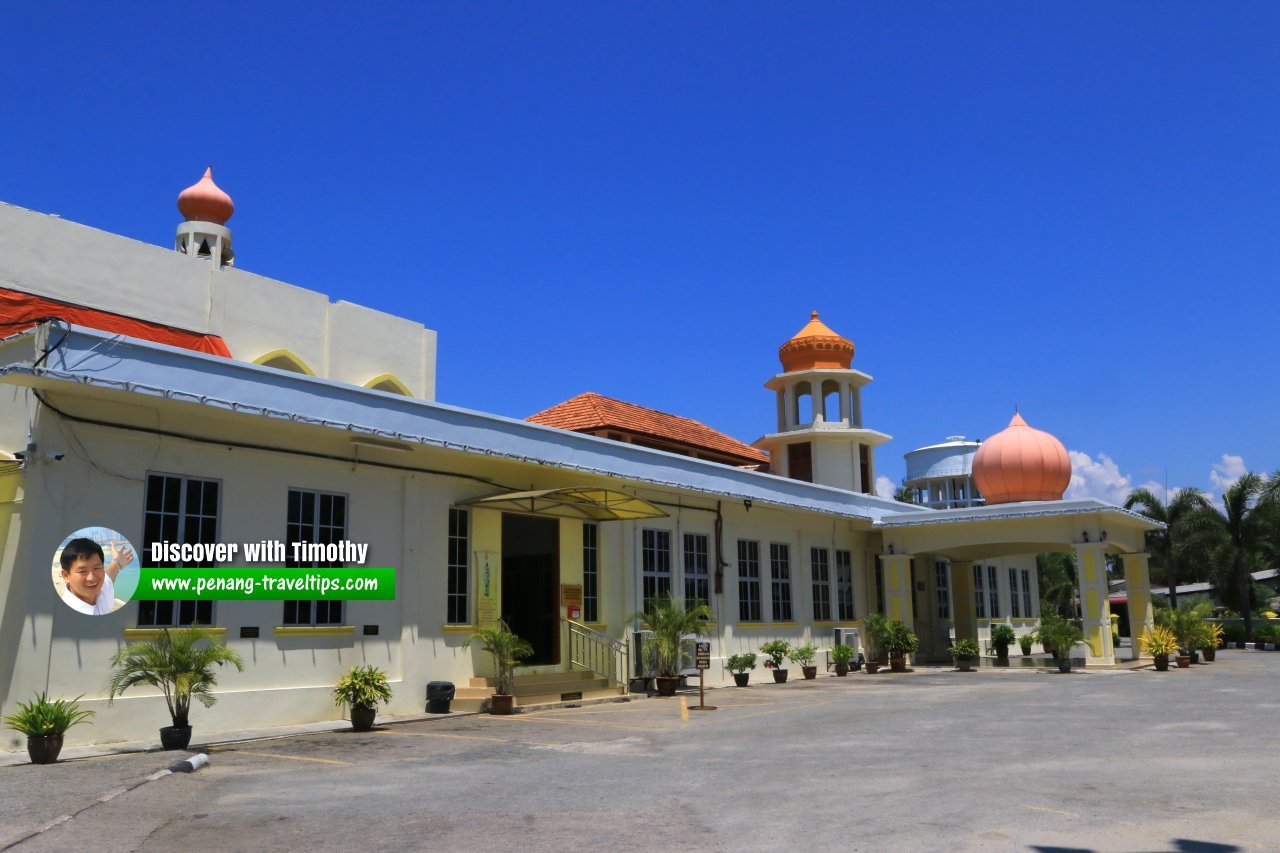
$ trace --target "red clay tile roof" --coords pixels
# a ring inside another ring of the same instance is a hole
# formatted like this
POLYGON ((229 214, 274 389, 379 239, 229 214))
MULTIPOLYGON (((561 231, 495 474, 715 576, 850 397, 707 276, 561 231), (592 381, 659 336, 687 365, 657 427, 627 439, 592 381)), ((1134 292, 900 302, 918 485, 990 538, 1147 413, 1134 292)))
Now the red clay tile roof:
POLYGON ((756 463, 766 463, 769 455, 740 442, 697 421, 603 396, 592 392, 587 392, 529 417, 526 421, 578 432, 611 429, 673 442, 690 447, 723 454, 756 463))

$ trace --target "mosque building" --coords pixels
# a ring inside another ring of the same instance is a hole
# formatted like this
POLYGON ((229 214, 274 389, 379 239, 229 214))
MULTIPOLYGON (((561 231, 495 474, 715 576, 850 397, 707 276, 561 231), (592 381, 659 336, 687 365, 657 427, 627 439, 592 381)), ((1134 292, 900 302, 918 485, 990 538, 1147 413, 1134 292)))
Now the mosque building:
POLYGON ((535 651, 517 673, 520 704, 619 694, 647 675, 635 613, 666 592, 711 606, 709 683, 726 683, 723 659, 776 638, 830 649, 835 636, 854 637, 871 611, 904 621, 921 635, 920 661, 943 661, 952 637, 983 638, 995 622, 1031 628, 1039 613, 1033 554, 1063 550, 1076 553, 1089 664, 1113 664, 1105 558, 1120 555, 1136 637, 1151 623, 1144 517, 1095 500, 1062 500, 1071 469, 1060 442, 1020 418, 975 448, 960 440, 908 454, 909 484, 929 497, 911 505, 875 495, 876 453, 891 437, 870 427, 888 416, 864 417, 862 392, 873 378, 853 367, 854 346, 816 314, 779 349, 781 372, 764 382, 775 398, 775 429, 749 445, 690 419, 588 392, 522 421, 436 402, 436 333, 418 323, 244 271, 232 249, 232 201, 208 172, 181 195, 174 249, 165 249, 11 205, 0 208, 0 715, 45 689, 97 712, 94 726, 73 728, 70 738, 103 742, 152 739, 167 719, 163 698, 140 691, 106 703, 110 657, 131 639, 156 636, 167 627, 204 623, 242 656, 246 670, 221 674, 217 704, 192 715, 201 738, 238 729, 334 719, 331 685, 353 664, 385 668, 394 686, 390 714, 422 713, 427 682, 446 679, 460 686, 454 709, 476 708, 487 694, 488 656, 466 642, 475 629, 503 618, 535 651), (50 579, 51 557, 70 532, 91 527, 119 532, 150 567, 154 543, 353 542, 369 547, 364 565, 396 568, 395 600, 130 602, 109 615, 86 616, 64 605, 50 579))

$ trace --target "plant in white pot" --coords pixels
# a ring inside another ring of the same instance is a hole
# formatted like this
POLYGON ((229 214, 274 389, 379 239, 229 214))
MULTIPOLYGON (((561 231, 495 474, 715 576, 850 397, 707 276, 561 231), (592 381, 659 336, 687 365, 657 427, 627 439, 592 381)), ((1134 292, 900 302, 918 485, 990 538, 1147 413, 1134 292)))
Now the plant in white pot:
POLYGON ((958 670, 962 672, 969 672, 973 671, 981 652, 978 642, 971 638, 961 638, 948 648, 947 652, 955 658, 958 670))

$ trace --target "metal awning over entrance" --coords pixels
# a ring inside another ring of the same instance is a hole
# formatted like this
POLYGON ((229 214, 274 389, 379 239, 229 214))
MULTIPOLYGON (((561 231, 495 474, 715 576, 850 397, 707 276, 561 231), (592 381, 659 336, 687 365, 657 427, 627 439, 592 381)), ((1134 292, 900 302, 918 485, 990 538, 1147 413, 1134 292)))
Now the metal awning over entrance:
POLYGON ((506 493, 465 501, 466 505, 489 509, 559 517, 580 518, 596 521, 631 520, 666 517, 667 513, 650 502, 620 491, 591 487, 566 488, 506 493))

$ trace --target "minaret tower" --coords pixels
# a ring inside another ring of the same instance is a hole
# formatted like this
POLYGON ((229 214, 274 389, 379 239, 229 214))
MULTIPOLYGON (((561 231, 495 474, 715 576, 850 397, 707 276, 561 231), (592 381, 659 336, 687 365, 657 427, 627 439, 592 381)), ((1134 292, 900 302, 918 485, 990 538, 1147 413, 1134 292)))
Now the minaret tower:
POLYGON ((815 310, 808 324, 778 349, 783 371, 764 384, 776 392, 778 431, 761 438, 753 445, 771 453, 770 471, 774 474, 858 492, 875 494, 874 448, 891 440, 889 435, 863 427, 861 388, 871 382, 873 377, 851 368, 855 344, 824 325, 815 310))
POLYGON ((224 225, 234 212, 234 205, 230 197, 213 182, 210 166, 199 181, 181 192, 177 200, 177 207, 186 220, 178 226, 175 249, 182 253, 208 259, 219 267, 233 265, 234 255, 231 246, 231 230, 224 225))

